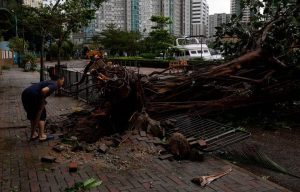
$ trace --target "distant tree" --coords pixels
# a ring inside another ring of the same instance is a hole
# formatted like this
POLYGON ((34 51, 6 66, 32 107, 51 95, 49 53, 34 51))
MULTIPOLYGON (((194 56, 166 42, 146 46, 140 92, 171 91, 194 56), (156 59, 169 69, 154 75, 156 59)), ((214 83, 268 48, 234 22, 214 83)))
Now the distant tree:
POLYGON ((28 47, 28 43, 23 39, 22 38, 14 37, 15 38, 12 38, 9 40, 9 44, 8 45, 10 49, 12 49, 17 52, 21 54, 22 54, 26 51, 28 47))
POLYGON ((28 43, 23 39, 18 37, 14 37, 9 40, 9 45, 8 43, 9 48, 14 50, 18 55, 17 60, 19 66, 21 64, 20 59, 21 54, 23 56, 24 56, 26 51, 27 51, 28 45, 28 43))
POLYGON ((299 46, 300 32, 300 9, 299 0, 244 0, 242 3, 242 7, 248 6, 251 12, 250 23, 241 23, 242 15, 234 15, 231 20, 231 22, 217 28, 215 47, 219 49, 229 58, 238 58, 231 62, 243 63, 252 61, 256 59, 264 59, 280 65, 291 64, 299 64, 300 54, 299 46))
POLYGON ((136 32, 131 32, 123 31, 118 28, 113 24, 108 24, 110 25, 107 25, 105 30, 104 30, 98 35, 93 38, 94 41, 104 46, 104 48, 109 50, 111 55, 120 54, 124 52, 128 53, 130 55, 135 55, 139 48, 138 47, 138 41, 139 41, 141 37, 140 33, 136 32))
POLYGON ((63 44, 64 41, 68 39, 71 33, 74 33, 89 25, 90 21, 95 18, 95 13, 97 9, 105 0, 84 0, 86 1, 71 0, 65 1, 57 0, 56 4, 52 8, 52 10, 57 10, 55 12, 59 19, 56 24, 53 31, 51 33, 55 39, 58 47, 58 65, 60 65, 60 56, 63 44))
POLYGON ((94 35, 91 40, 91 44, 93 49, 97 49, 97 50, 101 49, 103 45, 102 45, 100 36, 99 35, 99 34, 95 35, 94 35))
POLYGON ((150 20, 155 23, 157 24, 151 28, 153 29, 149 34, 149 36, 144 39, 141 43, 143 47, 143 52, 147 53, 152 53, 156 55, 158 55, 161 53, 165 53, 169 47, 172 47, 174 43, 175 37, 171 35, 169 31, 165 29, 168 25, 172 23, 170 19, 171 18, 160 16, 152 16, 150 20))
POLYGON ((96 10, 105 0, 84 0, 86 1, 70 0, 66 1, 60 0, 56 0, 54 4, 46 5, 42 7, 35 8, 27 7, 22 7, 23 21, 25 26, 30 26, 41 39, 41 80, 43 80, 42 74, 43 70, 43 61, 45 38, 50 37, 57 45, 58 53, 57 62, 60 66, 61 55, 63 44, 70 36, 71 33, 77 32, 89 24, 92 19, 94 19, 96 10))
POLYGON ((153 16, 149 19, 153 22, 157 24, 151 28, 154 29, 164 30, 166 26, 167 27, 170 24, 172 24, 172 22, 170 18, 169 17, 159 16, 153 16))

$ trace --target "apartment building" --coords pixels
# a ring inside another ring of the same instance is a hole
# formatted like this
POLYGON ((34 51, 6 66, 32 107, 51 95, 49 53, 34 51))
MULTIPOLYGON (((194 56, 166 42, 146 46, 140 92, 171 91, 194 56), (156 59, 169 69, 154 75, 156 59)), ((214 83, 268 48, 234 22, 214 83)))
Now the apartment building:
POLYGON ((241 6, 241 0, 231 0, 230 14, 231 13, 233 15, 238 15, 242 14, 243 15, 242 20, 243 23, 248 23, 250 21, 251 11, 250 13, 250 8, 248 7, 246 7, 242 9, 241 6))
POLYGON ((95 32, 100 32, 106 29, 107 24, 115 24, 118 29, 119 27, 122 31, 127 29, 126 20, 126 0, 111 0, 103 3, 101 7, 97 10, 96 15, 96 19, 90 24, 92 25, 90 28, 95 30, 95 32))
POLYGON ((107 25, 112 23, 122 30, 133 31, 137 31, 141 32, 143 36, 147 36, 155 24, 149 20, 154 15, 159 15, 171 18, 172 24, 168 28, 169 31, 176 36, 208 36, 208 16, 209 8, 206 0, 111 0, 103 3, 102 5, 96 13, 96 18, 83 33, 84 35, 80 37, 84 39, 96 33, 98 33, 106 29, 107 25))
POLYGON ((191 4, 191 8, 190 15, 191 13, 190 35, 193 36, 208 36, 208 32, 209 14, 209 7, 206 1, 207 0, 192 0, 191 4))
POLYGON ((214 34, 215 36, 216 30, 215 28, 221 26, 223 24, 230 22, 231 14, 221 13, 215 13, 217 14, 209 15, 209 25, 208 36, 209 38, 213 38, 214 34))
POLYGON ((23 0, 23 4, 29 6, 34 7, 38 7, 42 5, 43 4, 43 0, 23 0))

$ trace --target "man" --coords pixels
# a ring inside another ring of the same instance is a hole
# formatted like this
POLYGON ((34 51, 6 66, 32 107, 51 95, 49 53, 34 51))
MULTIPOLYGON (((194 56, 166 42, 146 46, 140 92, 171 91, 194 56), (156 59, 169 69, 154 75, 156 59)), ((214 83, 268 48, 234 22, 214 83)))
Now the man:
POLYGON ((59 77, 61 76, 53 75, 52 80, 46 81, 41 82, 33 85, 25 89, 22 93, 22 102, 25 110, 27 114, 27 119, 30 120, 31 126, 31 133, 30 140, 33 140, 39 138, 40 141, 45 141, 47 140, 47 136, 44 132, 45 127, 46 113, 45 106, 46 102, 45 99, 53 93, 63 85, 64 81, 64 77, 59 77), (36 132, 36 128, 37 124, 39 127, 38 132, 36 132))

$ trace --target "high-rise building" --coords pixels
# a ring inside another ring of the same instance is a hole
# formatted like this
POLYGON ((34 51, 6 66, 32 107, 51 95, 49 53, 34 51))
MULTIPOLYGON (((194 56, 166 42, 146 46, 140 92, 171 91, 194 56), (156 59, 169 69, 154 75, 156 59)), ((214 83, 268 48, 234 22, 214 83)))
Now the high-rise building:
POLYGON ((96 32, 100 32, 104 30, 108 24, 114 24, 118 29, 119 27, 122 31, 127 29, 126 22, 126 1, 122 0, 109 0, 111 1, 104 2, 101 7, 97 10, 96 14, 96 18, 95 20, 91 22, 91 29, 95 29, 96 32))
POLYGON ((42 5, 43 4, 43 0, 23 0, 23 4, 29 6, 34 7, 38 7, 42 5))
POLYGON ((234 14, 238 16, 242 14, 243 15, 242 20, 243 23, 248 23, 250 20, 250 15, 251 17, 250 13, 251 15, 250 8, 248 7, 244 7, 242 10, 241 5, 241 0, 231 0, 231 3, 230 12, 233 16, 234 14))
POLYGON ((143 36, 147 36, 155 24, 150 20, 151 16, 156 15, 170 17, 172 24, 168 28, 169 31, 176 36, 197 36, 201 35, 208 36, 208 13, 209 9, 206 0, 111 0, 103 3, 102 5, 96 13, 96 18, 87 29, 82 31, 80 39, 89 39, 91 36, 104 30, 108 24, 115 24, 118 29, 130 31, 137 31, 141 32, 143 36))
POLYGON ((208 31, 209 13, 209 7, 206 1, 207 0, 192 0, 191 5, 191 9, 192 9, 190 13, 191 14, 191 18, 190 29, 191 29, 190 34, 192 36, 206 36, 208 35, 208 31))
POLYGON ((138 31, 145 35, 146 35, 152 30, 151 28, 154 24, 154 23, 150 21, 151 16, 156 15, 161 15, 162 7, 162 0, 127 0, 127 15, 126 13, 127 21, 127 30, 130 31, 138 31))
MULTIPOLYGON (((105 29, 105 25, 112 23, 116 24, 116 26, 122 30, 133 31, 140 31, 143 35, 147 35, 152 29, 154 23, 150 21, 151 16, 156 15, 160 15, 171 18, 172 22, 169 28, 170 32, 176 35, 182 35, 184 30, 183 23, 184 25, 183 18, 184 11, 183 10, 185 1, 189 2, 192 0, 112 0, 102 4, 104 5, 97 11, 96 20, 96 31, 99 32, 105 29)), ((189 14, 188 18, 191 16, 189 14)))
POLYGON ((230 22, 231 14, 221 13, 216 13, 218 14, 210 15, 209 16, 209 27, 208 36, 209 38, 213 38, 214 34, 215 36, 216 30, 215 28, 221 26, 222 24, 230 22))

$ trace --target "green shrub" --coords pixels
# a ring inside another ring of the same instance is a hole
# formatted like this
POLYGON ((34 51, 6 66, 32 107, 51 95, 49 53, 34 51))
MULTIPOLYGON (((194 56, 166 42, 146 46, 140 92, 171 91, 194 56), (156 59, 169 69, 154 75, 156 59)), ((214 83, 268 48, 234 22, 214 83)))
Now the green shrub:
POLYGON ((23 59, 22 59, 25 71, 33 71, 37 69, 36 56, 32 53, 27 52, 23 55, 23 59))
POLYGON ((142 57, 146 59, 154 59, 156 55, 152 53, 145 53, 141 54, 141 56, 142 57))

